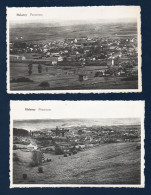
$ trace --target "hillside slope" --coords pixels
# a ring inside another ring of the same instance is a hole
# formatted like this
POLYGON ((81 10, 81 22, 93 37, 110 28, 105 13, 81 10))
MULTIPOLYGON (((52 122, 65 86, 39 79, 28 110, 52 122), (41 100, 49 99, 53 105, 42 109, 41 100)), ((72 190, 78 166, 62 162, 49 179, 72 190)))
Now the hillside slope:
POLYGON ((87 150, 78 153, 78 154, 67 157, 45 154, 45 157, 48 157, 52 159, 52 161, 43 164, 44 173, 39 174, 36 167, 32 168, 28 166, 31 158, 31 153, 18 150, 14 152, 17 153, 20 159, 23 159, 18 163, 14 163, 14 174, 13 176, 14 184, 22 183, 43 184, 140 184, 140 168, 140 149, 135 149, 138 143, 134 142, 129 142, 125 143, 120 143, 106 144, 87 150), (22 180, 22 174, 27 172, 28 176, 27 180, 22 180))

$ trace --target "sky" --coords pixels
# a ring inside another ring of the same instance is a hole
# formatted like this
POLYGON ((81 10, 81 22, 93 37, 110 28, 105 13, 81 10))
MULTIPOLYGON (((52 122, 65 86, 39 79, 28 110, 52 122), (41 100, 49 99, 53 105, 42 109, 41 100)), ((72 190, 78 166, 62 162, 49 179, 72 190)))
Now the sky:
POLYGON ((38 22, 44 20, 48 20, 53 21, 62 20, 66 21, 71 20, 88 20, 93 21, 91 20, 108 19, 123 19, 136 18, 140 17, 140 7, 138 6, 92 6, 90 7, 59 7, 39 8, 7 8, 7 20, 11 22, 17 22, 15 23, 26 22, 38 22), (17 14, 27 14, 27 16, 17 16, 17 14), (33 16, 33 14, 40 14, 40 16, 33 16))
POLYGON ((76 119, 85 118, 85 119, 92 118, 137 118, 144 117, 144 101, 11 101, 10 105, 11 107, 11 120, 15 120, 42 119, 72 119, 72 118, 76 119), (32 109, 37 109, 34 111, 25 110, 25 108, 32 109), (44 109, 48 109, 46 111, 42 110, 44 109))

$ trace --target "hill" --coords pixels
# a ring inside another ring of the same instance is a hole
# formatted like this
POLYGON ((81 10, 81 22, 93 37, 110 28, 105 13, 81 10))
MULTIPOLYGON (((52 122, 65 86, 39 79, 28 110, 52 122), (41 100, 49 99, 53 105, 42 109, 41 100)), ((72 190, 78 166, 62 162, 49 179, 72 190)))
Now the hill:
POLYGON ((15 152, 21 161, 18 163, 14 162, 13 165, 13 178, 14 184, 61 184, 132 184, 140 184, 141 169, 140 162, 141 154, 139 149, 141 148, 137 149, 138 142, 127 142, 125 143, 120 143, 104 144, 100 146, 91 149, 83 151, 71 156, 65 157, 58 155, 44 154, 46 158, 51 158, 52 160, 51 162, 47 162, 42 164, 44 172, 43 174, 38 174, 38 167, 28 167, 31 160, 31 152, 24 152, 17 149, 15 152), (22 180, 22 174, 26 172, 28 176, 27 180, 22 180))
POLYGON ((13 136, 28 136, 29 134, 30 133, 26 130, 22 129, 13 128, 13 136))

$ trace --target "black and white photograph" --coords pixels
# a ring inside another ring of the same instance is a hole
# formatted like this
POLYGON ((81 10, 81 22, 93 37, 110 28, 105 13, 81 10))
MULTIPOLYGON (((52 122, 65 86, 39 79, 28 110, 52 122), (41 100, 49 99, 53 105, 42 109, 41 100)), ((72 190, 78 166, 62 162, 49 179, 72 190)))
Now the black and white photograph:
POLYGON ((118 93, 123 92, 142 92, 141 55, 141 11, 140 6, 91 6, 89 7, 27 7, 7 7, 7 93, 67 93, 107 93, 114 92, 118 93))
POLYGON ((144 140, 145 136, 144 129, 144 111, 145 101, 11 101, 10 104, 10 188, 35 187, 128 187, 143 188, 145 183, 144 174, 144 140))

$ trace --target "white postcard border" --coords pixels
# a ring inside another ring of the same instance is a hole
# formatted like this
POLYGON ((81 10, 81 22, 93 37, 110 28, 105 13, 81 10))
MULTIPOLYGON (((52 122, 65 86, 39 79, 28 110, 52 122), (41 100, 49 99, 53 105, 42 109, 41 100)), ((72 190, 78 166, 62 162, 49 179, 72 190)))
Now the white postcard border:
POLYGON ((10 152, 9 159, 9 164, 10 170, 9 174, 10 184, 10 188, 59 188, 63 187, 78 188, 84 187, 97 188, 144 188, 145 186, 145 172, 144 174, 145 168, 145 142, 144 144, 145 138, 145 126, 144 122, 145 118, 145 101, 143 100, 126 100, 128 101, 122 100, 116 100, 112 101, 108 100, 104 100, 100 101, 96 100, 80 100, 78 101, 84 102, 86 102, 84 101, 92 103, 95 102, 140 102, 143 104, 144 108, 144 112, 141 113, 141 184, 117 184, 113 185, 115 184, 13 184, 13 118, 11 110, 11 104, 14 102, 23 102, 21 103, 28 102, 36 102, 40 103, 45 102, 52 102, 50 103, 57 102, 77 102, 68 100, 64 101, 60 100, 43 100, 45 101, 39 100, 26 100, 28 101, 20 100, 22 101, 16 100, 11 100, 10 103, 10 131, 9 144, 10 142, 9 151, 10 152))
MULTIPOLYGON (((41 8, 39 7, 6 7, 6 20, 7 22, 6 27, 7 25, 6 34, 7 52, 7 62, 6 60, 7 66, 7 71, 6 75, 7 79, 6 83, 7 85, 7 93, 10 94, 69 94, 67 93, 71 94, 75 93, 76 95, 77 93, 81 94, 95 93, 93 94, 110 93, 138 93, 142 92, 142 44, 141 25, 141 6, 128 5, 128 6, 124 5, 120 6, 118 5, 115 7, 139 7, 140 12, 140 16, 137 16, 137 27, 138 33, 137 31, 138 38, 137 36, 138 44, 138 89, 91 89, 85 90, 87 89, 68 90, 11 90, 10 87, 10 66, 9 61, 10 63, 9 50, 9 28, 8 13, 8 9, 17 8, 30 8, 34 9, 35 8, 41 8)), ((90 7, 100 7, 98 6, 87 6, 90 7)), ((110 6, 99 6, 102 7, 112 7, 110 6)), ((41 7, 43 9, 48 7, 41 7)), ((54 8, 52 7, 50 7, 50 8, 54 8)), ((85 6, 80 6, 83 7, 85 6)), ((68 8, 70 8, 69 6, 68 8)), ((77 7, 78 9, 78 6, 77 7)))

